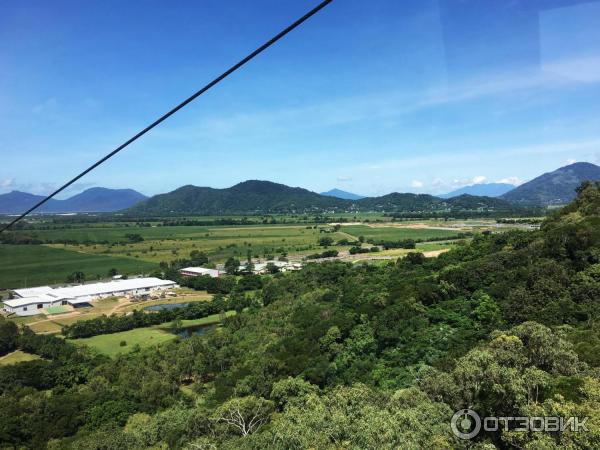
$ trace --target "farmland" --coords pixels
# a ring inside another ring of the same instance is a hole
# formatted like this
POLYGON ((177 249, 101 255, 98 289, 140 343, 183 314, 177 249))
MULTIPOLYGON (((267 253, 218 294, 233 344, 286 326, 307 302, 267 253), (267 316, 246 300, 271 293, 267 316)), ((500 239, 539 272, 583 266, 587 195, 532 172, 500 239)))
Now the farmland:
MULTIPOLYGON (((286 256, 302 257, 319 251, 318 239, 325 236, 332 238, 333 244, 328 248, 340 251, 348 250, 347 246, 336 245, 340 240, 355 241, 361 236, 368 242, 397 241, 411 239, 425 243, 429 240, 452 239, 458 237, 461 232, 482 230, 493 225, 492 221, 469 221, 466 227, 464 221, 431 221, 391 223, 372 217, 370 222, 354 223, 335 228, 326 224, 258 224, 238 226, 163 226, 162 222, 132 223, 115 222, 89 223, 72 221, 67 224, 32 223, 28 229, 14 232, 14 236, 31 238, 41 241, 44 245, 20 245, 0 244, 0 288, 14 288, 37 285, 63 283, 73 271, 82 271, 88 280, 106 277, 109 270, 113 268, 123 274, 147 273, 158 268, 158 263, 187 258, 192 251, 204 252, 213 263, 223 263, 229 256, 245 260, 250 253, 255 258, 286 256)), ((430 250, 439 250, 438 244, 430 250)))
POLYGON ((20 350, 17 350, 1 357, 0 358, 0 366, 16 364, 21 362, 32 361, 40 359, 40 357, 36 355, 24 352, 20 350))
POLYGON ((77 270, 84 272, 88 278, 104 277, 112 267, 125 273, 137 273, 150 270, 156 266, 146 261, 123 257, 112 257, 100 254, 90 254, 38 245, 9 245, 1 244, 0 249, 0 288, 14 288, 64 282, 69 274, 77 270))
MULTIPOLYGON (((278 225, 235 227, 228 226, 214 227, 197 227, 191 226, 144 228, 105 229, 87 230, 65 230, 65 239, 73 239, 82 243, 76 245, 70 244, 50 244, 55 248, 67 249, 73 251, 111 256, 131 257, 149 262, 167 261, 188 256, 191 251, 196 250, 206 253, 213 261, 221 262, 231 256, 245 258, 249 250, 256 257, 262 257, 267 254, 277 255, 286 254, 300 254, 313 253, 317 246, 317 240, 324 234, 313 227, 294 225, 284 226, 278 225), (117 243, 127 239, 125 235, 133 232, 140 234, 144 240, 140 242, 117 243), (99 243, 90 244, 88 240, 92 237, 99 243)), ((335 241, 349 237, 342 233, 329 233, 335 241)), ((56 236, 57 231, 53 230, 49 238, 56 236)))
POLYGON ((389 226, 378 226, 378 227, 362 225, 351 225, 342 227, 342 231, 357 237, 362 236, 367 240, 371 239, 376 241, 380 240, 387 241, 395 241, 409 239, 425 241, 432 239, 449 238, 457 236, 460 230, 422 228, 395 227, 389 226))

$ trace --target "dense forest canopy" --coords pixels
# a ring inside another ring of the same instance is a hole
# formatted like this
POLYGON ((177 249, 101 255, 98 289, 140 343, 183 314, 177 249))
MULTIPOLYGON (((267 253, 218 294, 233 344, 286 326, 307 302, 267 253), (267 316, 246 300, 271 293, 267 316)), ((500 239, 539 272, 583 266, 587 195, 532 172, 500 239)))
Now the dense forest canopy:
POLYGON ((600 338, 598 331, 600 288, 600 184, 586 183, 579 188, 577 200, 544 221, 539 231, 481 235, 434 259, 415 253, 384 266, 337 263, 310 264, 298 273, 268 275, 253 296, 235 289, 219 300, 226 310, 246 298, 244 311, 224 320, 222 326, 206 334, 109 359, 55 337, 38 335, 0 318, 0 353, 20 349, 43 357, 38 360, 0 368, 0 441, 3 448, 96 449, 195 448, 254 449, 343 449, 390 448, 422 449, 467 448, 571 449, 600 448, 600 338), (449 422, 454 412, 467 407, 483 416, 534 416, 587 417, 587 432, 523 432, 512 429, 481 433, 468 442, 453 435, 449 422))

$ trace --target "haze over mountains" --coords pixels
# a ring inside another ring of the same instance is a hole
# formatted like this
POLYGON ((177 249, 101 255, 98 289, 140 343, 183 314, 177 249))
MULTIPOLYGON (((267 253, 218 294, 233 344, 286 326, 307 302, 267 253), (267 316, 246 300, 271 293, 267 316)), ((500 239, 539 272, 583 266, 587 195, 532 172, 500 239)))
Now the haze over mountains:
POLYGON ((352 193, 335 188, 325 192, 321 192, 321 195, 333 197, 342 199, 351 200, 359 200, 366 197, 356 194, 352 193))
POLYGON ((498 197, 508 192, 516 187, 516 185, 504 183, 485 183, 481 184, 475 184, 463 187, 445 194, 437 195, 441 198, 450 198, 466 194, 476 196, 498 197))
MULTIPOLYGON (((187 185, 168 193, 156 195, 150 198, 130 189, 92 188, 65 200, 51 200, 36 212, 47 213, 107 212, 121 211, 134 215, 159 215, 182 214, 211 215, 289 213, 310 213, 356 211, 448 211, 484 209, 508 211, 521 206, 547 206, 569 203, 575 196, 575 190, 584 180, 600 180, 600 167, 590 163, 573 163, 542 175, 517 187, 500 183, 480 184, 465 187, 450 193, 438 196, 409 193, 393 193, 377 197, 364 197, 337 189, 320 194, 298 187, 292 187, 267 181, 249 180, 224 189, 187 185)), ((9 214, 22 213, 44 197, 13 190, 7 194, 0 195, 0 213, 9 214)))
MULTIPOLYGON (((51 199, 36 211, 42 213, 66 213, 89 212, 113 212, 128 208, 147 198, 146 196, 132 189, 111 189, 99 187, 95 187, 84 191, 67 199, 61 200, 51 199)), ((22 213, 43 199, 44 196, 17 191, 12 192, 0 195, 0 213, 7 214, 18 214, 22 213)))

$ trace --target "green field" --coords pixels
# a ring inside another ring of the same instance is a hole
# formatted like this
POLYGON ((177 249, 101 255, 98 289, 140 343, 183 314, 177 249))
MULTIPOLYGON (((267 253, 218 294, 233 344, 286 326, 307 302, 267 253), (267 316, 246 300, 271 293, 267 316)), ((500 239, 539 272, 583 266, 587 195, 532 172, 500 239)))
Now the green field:
POLYGON ((0 288, 18 288, 65 282, 68 275, 75 271, 83 271, 88 279, 93 279, 97 277, 105 277, 110 268, 115 268, 122 273, 138 273, 156 268, 155 264, 131 258, 102 255, 87 254, 37 245, 12 245, 0 244, 0 288))
POLYGON ((447 238, 456 237, 460 232, 460 230, 424 229, 403 228, 388 226, 371 227, 364 225, 351 225, 343 226, 340 230, 356 237, 363 236, 366 240, 373 239, 373 240, 396 241, 407 239, 420 240, 447 238))
MULTIPOLYGON (((95 349, 101 353, 111 356, 129 352, 138 344, 141 348, 149 347, 173 340, 178 336, 170 332, 172 326, 171 322, 159 325, 145 328, 139 328, 127 331, 117 333, 94 336, 89 338, 75 339, 69 341, 79 345, 85 345, 95 349), (125 346, 119 345, 123 341, 127 342, 125 346)), ((181 324, 183 328, 188 327, 214 324, 220 322, 220 314, 214 314, 201 319, 189 320, 183 320, 181 324)), ((236 311, 230 311, 225 314, 228 316, 234 315, 236 311)))
POLYGON ((100 352, 109 356, 115 356, 120 353, 126 353, 130 351, 137 345, 143 348, 149 347, 173 340, 178 336, 162 329, 152 327, 150 328, 140 328, 117 333, 100 335, 87 338, 72 340, 70 341, 78 345, 85 345, 93 348, 100 352), (119 346, 122 341, 126 341, 126 346, 119 346))
POLYGON ((0 358, 0 366, 5 365, 17 364, 17 363, 36 360, 41 358, 39 356, 30 354, 22 351, 18 350, 1 357, 0 358))
MULTIPOLYGON (((138 226, 134 224, 109 223, 97 225, 71 223, 68 228, 31 229, 22 232, 47 242, 73 241, 69 244, 59 243, 40 245, 0 245, 0 288, 13 288, 65 282, 68 275, 75 271, 82 271, 88 280, 106 276, 109 269, 114 268, 124 274, 136 274, 153 270, 159 262, 185 258, 194 250, 205 252, 214 263, 221 263, 232 256, 244 261, 249 253, 255 258, 286 255, 305 256, 322 250, 317 243, 320 237, 329 236, 336 242, 342 239, 352 240, 362 236, 367 240, 395 241, 405 239, 426 240, 456 237, 460 231, 456 230, 404 228, 389 226, 348 225, 333 233, 329 225, 261 225, 235 226, 138 226), (144 239, 140 242, 128 242, 130 234, 139 234, 144 239)), ((345 250, 349 248, 333 245, 330 249, 345 250)))
MULTIPOLYGON (((140 260, 151 262, 168 261, 188 256, 191 251, 196 250, 206 253, 213 261, 222 262, 231 256, 245 259, 249 250, 253 256, 262 257, 269 255, 279 256, 283 253, 292 254, 306 254, 313 253, 318 249, 317 240, 326 235, 337 241, 349 237, 344 233, 323 233, 318 229, 302 225, 261 225, 239 227, 229 226, 207 227, 182 226, 178 227, 161 227, 151 228, 147 227, 118 229, 111 228, 91 230, 87 229, 58 230, 42 231, 46 233, 65 233, 63 238, 79 240, 83 242, 93 234, 100 241, 109 241, 108 245, 99 243, 72 245, 52 244, 53 248, 67 249, 73 251, 114 256, 134 257, 140 260), (120 240, 126 233, 138 233, 144 237, 144 241, 135 243, 116 244, 110 239, 120 240)), ((320 229, 330 229, 331 227, 321 226, 320 229)))

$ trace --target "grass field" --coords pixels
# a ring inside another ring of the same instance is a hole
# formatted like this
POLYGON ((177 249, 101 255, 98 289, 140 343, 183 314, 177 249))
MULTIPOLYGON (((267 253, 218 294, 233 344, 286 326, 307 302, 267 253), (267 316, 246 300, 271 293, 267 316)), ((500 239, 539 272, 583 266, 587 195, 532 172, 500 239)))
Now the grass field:
MULTIPOLYGON (((176 339, 177 335, 170 332, 172 325, 171 323, 165 323, 160 325, 146 328, 140 328, 122 332, 95 336, 88 338, 69 340, 77 345, 83 345, 91 347, 102 353, 112 357, 122 353, 126 353, 132 350, 137 344, 141 348, 145 348, 161 344, 176 339), (125 346, 120 345, 122 341, 126 342, 125 346)), ((214 324, 220 322, 220 315, 216 314, 204 318, 193 320, 186 320, 182 321, 182 328, 188 327, 214 324)), ((230 311, 225 315, 230 316, 235 314, 235 311, 230 311)))
POLYGON ((98 254, 88 254, 38 245, 12 245, 0 244, 0 288, 18 288, 65 282, 68 275, 75 271, 81 271, 85 273, 87 278, 105 277, 110 269, 114 268, 123 273, 138 273, 155 269, 156 265, 146 261, 123 257, 114 257, 98 254))
MULTIPOLYGON (((59 243, 40 245, 0 245, 0 288, 14 288, 64 282, 69 274, 75 271, 83 271, 88 280, 106 276, 110 268, 116 268, 120 273, 133 274, 148 272, 157 267, 156 263, 189 257, 190 252, 196 250, 206 253, 213 262, 221 263, 231 256, 245 260, 249 251, 253 257, 263 258, 268 255, 279 256, 283 254, 301 256, 315 253, 322 250, 317 243, 320 237, 329 236, 336 242, 342 239, 352 239, 362 235, 367 239, 392 241, 406 239, 424 240, 455 237, 460 230, 402 228, 390 226, 345 225, 338 232, 322 233, 332 227, 325 225, 280 225, 218 226, 137 226, 133 224, 109 223, 98 225, 72 223, 69 228, 57 228, 26 230, 26 234, 46 241, 71 240, 78 243, 65 244, 59 243), (130 234, 139 234, 144 239, 140 242, 128 242, 130 234)), ((345 250, 349 248, 333 245, 330 249, 345 250)), ((435 224, 449 226, 448 221, 435 224)))
MULTIPOLYGON (((108 229, 97 229, 96 238, 103 240, 117 239, 119 234, 138 233, 144 237, 144 242, 121 244, 84 244, 74 245, 52 244, 52 248, 57 248, 86 253, 130 257, 149 262, 169 261, 188 256, 191 251, 196 250, 206 253, 213 261, 222 262, 231 256, 245 259, 249 250, 253 256, 263 257, 267 255, 279 256, 283 253, 292 254, 304 254, 313 253, 318 249, 317 240, 324 235, 317 229, 301 225, 262 225, 257 226, 231 227, 233 226, 206 227, 183 226, 179 227, 158 227, 126 228, 122 230, 108 229)), ((89 238, 91 230, 59 230, 65 233, 64 238, 89 238)), ((330 233, 326 235, 331 237, 336 241, 349 237, 343 233, 330 233)), ((56 233, 58 230, 50 230, 49 233, 56 233)))
POLYGON ((69 311, 69 309, 63 306, 55 306, 47 308, 46 309, 47 313, 51 315, 57 314, 61 314, 65 313, 69 311))
POLYGON ((40 359, 39 356, 31 354, 18 350, 1 357, 0 358, 0 366, 7 365, 16 364, 20 362, 30 361, 40 359))
POLYGON ((423 240, 445 238, 449 238, 457 236, 460 231, 435 229, 425 229, 403 228, 388 226, 390 227, 372 227, 364 225, 350 225, 348 226, 343 226, 341 230, 356 237, 363 236, 367 239, 390 241, 397 241, 406 239, 423 240))
POLYGON ((111 356, 115 356, 120 353, 126 353, 130 351, 137 345, 143 348, 149 347, 176 339, 176 335, 162 329, 151 327, 149 328, 140 328, 118 333, 99 335, 88 338, 69 340, 78 345, 83 345, 91 347, 104 354, 111 356), (126 346, 119 346, 122 341, 126 341, 126 346))

